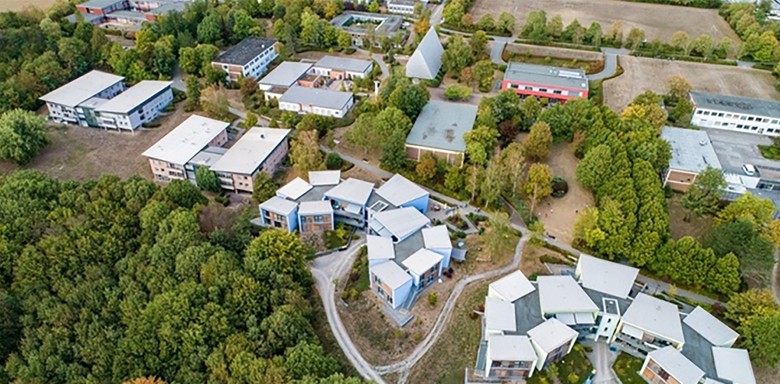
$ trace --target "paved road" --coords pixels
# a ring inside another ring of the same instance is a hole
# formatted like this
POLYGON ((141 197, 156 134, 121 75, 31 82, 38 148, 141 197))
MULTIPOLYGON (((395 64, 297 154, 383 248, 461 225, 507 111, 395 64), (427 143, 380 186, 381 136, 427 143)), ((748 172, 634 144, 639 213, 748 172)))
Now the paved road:
POLYGON ((493 36, 494 40, 490 42, 491 50, 490 54, 492 62, 498 65, 506 64, 502 57, 502 54, 506 45, 507 44, 513 41, 513 37, 503 37, 493 36))
POLYGON ((601 49, 605 56, 605 65, 603 70, 598 73, 587 76, 589 80, 599 80, 610 77, 617 71, 617 59, 618 55, 623 55, 628 54, 631 52, 625 49, 605 48, 601 49))
POLYGON ((359 247, 364 243, 363 239, 354 243, 348 250, 317 258, 310 263, 310 268, 323 303, 331 330, 342 350, 350 362, 365 379, 380 384, 386 384, 382 378, 362 356, 351 340, 338 313, 335 295, 335 280, 344 275, 351 267, 357 254, 359 247))
POLYGON ((606 343, 602 339, 593 345, 593 352, 589 354, 594 367, 597 370, 592 382, 594 384, 619 384, 620 382, 616 378, 611 368, 614 362, 614 354, 610 352, 606 343))

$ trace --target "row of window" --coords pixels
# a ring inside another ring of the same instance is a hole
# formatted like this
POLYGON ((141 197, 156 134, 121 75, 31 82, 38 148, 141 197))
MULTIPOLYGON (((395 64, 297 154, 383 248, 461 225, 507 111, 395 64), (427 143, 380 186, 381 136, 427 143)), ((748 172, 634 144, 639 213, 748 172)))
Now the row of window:
POLYGON ((573 96, 578 97, 582 95, 582 93, 577 91, 567 91, 555 89, 542 88, 538 87, 528 86, 522 86, 518 84, 510 83, 507 88, 518 90, 522 90, 532 92, 537 92, 546 93, 554 95, 558 95, 573 96))
MULTIPOLYGON (((716 121, 712 123, 712 126, 717 127, 730 128, 734 128, 746 130, 755 131, 759 130, 759 126, 753 126, 744 124, 740 124, 725 122, 716 121)), ((768 133, 780 133, 780 128, 777 129, 773 128, 767 128, 762 131, 768 133)), ((702 120, 702 122, 706 122, 706 120, 702 120)))
POLYGON ((711 112, 706 110, 702 110, 698 110, 694 113, 698 115, 708 116, 730 118, 754 122, 762 123, 779 124, 780 120, 776 119, 764 118, 751 116, 747 115, 743 115, 721 112, 711 112))

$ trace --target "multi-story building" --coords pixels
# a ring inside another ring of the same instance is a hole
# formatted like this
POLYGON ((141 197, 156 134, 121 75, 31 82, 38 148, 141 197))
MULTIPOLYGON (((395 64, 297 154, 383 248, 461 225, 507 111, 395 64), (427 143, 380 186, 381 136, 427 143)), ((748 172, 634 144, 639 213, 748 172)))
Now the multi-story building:
POLYGON ((671 303, 640 292, 633 301, 621 318, 613 339, 626 349, 633 349, 640 353, 646 353, 667 346, 671 346, 678 350, 682 350, 685 341, 678 307, 671 303))
POLYGON ((362 79, 369 76, 373 67, 373 61, 328 55, 320 59, 312 66, 311 71, 313 74, 318 75, 335 80, 345 80, 362 79))
POLYGON ((354 104, 354 95, 350 92, 343 92, 317 88, 311 88, 296 85, 288 89, 279 99, 279 110, 294 112, 300 114, 307 114, 311 113, 322 116, 341 118, 345 117, 354 104))
POLYGON ((550 318, 527 332, 538 358, 537 363, 537 369, 545 369, 551 364, 562 360, 573 348, 579 333, 555 318, 550 318))
POLYGON ((273 197, 259 205, 261 222, 265 227, 284 229, 291 232, 295 230, 298 226, 298 217, 297 219, 298 204, 286 199, 274 195, 273 197))
MULTIPOLYGON (((95 25, 99 25, 105 22, 111 22, 113 27, 119 27, 124 24, 130 25, 130 27, 136 26, 144 21, 155 22, 158 17, 173 11, 184 11, 187 6, 195 0, 89 0, 85 2, 77 5, 76 13, 67 16, 66 20, 74 23, 80 19, 95 25)), ((130 28, 129 31, 134 31, 134 29, 130 28)))
POLYGON ((276 47, 276 40, 251 36, 246 38, 234 46, 225 51, 212 61, 212 67, 226 72, 226 79, 229 81, 236 81, 243 77, 250 77, 256 79, 263 75, 267 70, 270 63, 279 56, 276 47))
POLYGON ((273 175, 288 153, 288 141, 289 129, 283 129, 260 127, 254 127, 249 130, 236 142, 209 168, 217 174, 223 189, 238 192, 253 193, 253 178, 261 171, 273 175))
POLYGON ((97 126, 97 120, 89 111, 96 105, 113 98, 125 90, 124 77, 94 70, 44 95, 40 99, 45 102, 49 111, 49 118, 55 122, 86 126, 97 126))
POLYGON ((521 335, 495 335, 489 337, 490 339, 486 354, 486 376, 498 378, 529 378, 533 376, 534 370, 538 363, 538 357, 536 353, 529 337, 521 335))
POLYGON ((306 79, 313 65, 309 63, 284 61, 277 66, 272 70, 258 82, 258 87, 264 92, 264 96, 267 101, 273 98, 279 99, 290 87, 297 85, 316 87, 319 83, 316 78, 310 79, 306 79))
POLYGON ((332 19, 330 23, 335 27, 343 30, 350 34, 354 46, 363 46, 365 38, 373 36, 373 46, 380 46, 383 37, 387 37, 391 38, 398 34, 403 34, 401 27, 403 23, 403 18, 396 15, 380 14, 364 12, 347 11, 332 19))
POLYGON ((85 104, 81 108, 87 117, 87 122, 92 121, 92 115, 99 128, 132 131, 153 120, 174 100, 170 81, 142 81, 109 100, 94 104, 89 107, 85 104))
POLYGON ((533 96, 547 99, 554 102, 564 102, 572 99, 588 97, 588 81, 583 69, 570 69, 515 62, 509 62, 501 86, 502 90, 512 89, 522 97, 533 96))
POLYGON ((694 112, 691 120, 692 124, 701 127, 736 131, 757 134, 761 134, 775 137, 780 136, 780 102, 769 100, 756 99, 691 91, 690 96, 694 106, 694 112))
POLYGON ((413 126, 407 137, 405 144, 407 159, 417 161, 426 154, 430 154, 453 165, 462 166, 464 162, 466 146, 464 135, 472 130, 477 116, 477 107, 472 105, 460 104, 432 100, 427 103, 415 121, 413 126))
POLYGON ((335 229, 335 220, 333 208, 329 201, 322 200, 317 201, 303 201, 299 203, 298 218, 299 226, 301 234, 312 233, 319 233, 335 229))
MULTIPOLYGON (((195 167, 209 164, 195 164, 191 161, 210 147, 221 147, 228 142, 227 128, 229 123, 216 120, 196 115, 192 115, 142 154, 149 159, 152 172, 156 181, 167 182, 178 179, 195 181, 195 167)), ((213 157, 208 157, 208 162, 218 158, 220 153, 216 152, 213 157)))
POLYGON ((694 183, 699 173, 710 167, 721 170, 721 165, 707 132, 703 131, 671 127, 664 127, 661 132, 661 137, 669 143, 672 151, 672 156, 664 177, 664 185, 669 185, 672 189, 682 192, 686 191, 688 187, 694 183))
POLYGON ((80 13, 87 14, 106 15, 113 12, 129 8, 129 0, 89 0, 77 5, 76 8, 80 13))
POLYGON ((651 384, 697 384, 704 376, 704 372, 693 363, 683 356, 683 354, 672 346, 669 346, 649 352, 640 371, 640 375, 651 384))
POLYGON ((421 4, 424 8, 428 1, 408 0, 387 0, 386 4, 387 8, 390 13, 394 13, 408 15, 413 15, 415 11, 416 4, 421 4))

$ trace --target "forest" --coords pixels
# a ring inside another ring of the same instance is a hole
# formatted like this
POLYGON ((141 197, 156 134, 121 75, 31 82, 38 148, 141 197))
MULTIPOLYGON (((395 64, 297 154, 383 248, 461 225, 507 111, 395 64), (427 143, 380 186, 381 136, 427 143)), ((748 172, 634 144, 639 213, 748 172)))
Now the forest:
POLYGON ((208 201, 195 186, 186 181, 174 182, 163 188, 137 176, 124 181, 111 175, 87 182, 57 181, 35 171, 22 171, 0 178, 0 375, 0 382, 81 383, 117 383, 152 376, 170 383, 362 383, 360 379, 343 377, 336 359, 324 351, 312 327, 312 278, 305 262, 311 253, 294 234, 270 229, 253 238, 248 223, 204 233, 199 224, 199 208, 208 201))

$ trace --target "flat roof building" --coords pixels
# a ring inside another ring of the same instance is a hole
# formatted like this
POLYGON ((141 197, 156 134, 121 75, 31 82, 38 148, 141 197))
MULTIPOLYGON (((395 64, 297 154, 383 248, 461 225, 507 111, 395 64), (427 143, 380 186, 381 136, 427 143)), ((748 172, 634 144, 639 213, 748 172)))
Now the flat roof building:
POLYGON ((419 161, 422 156, 429 153, 451 164, 459 166, 463 165, 466 146, 464 135, 472 130, 477 116, 477 106, 436 101, 429 101, 425 106, 416 120, 411 131, 408 135, 405 143, 407 156, 409 160, 419 161))
POLYGON ((493 297, 510 302, 513 302, 532 292, 536 289, 521 271, 518 270, 507 275, 498 280, 495 281, 489 285, 488 296, 493 297))
POLYGON ((299 79, 309 72, 312 66, 310 63, 298 62, 292 62, 284 61, 272 70, 258 82, 259 88, 264 91, 272 90, 272 88, 279 87, 288 88, 296 85, 299 79))
POLYGON ((262 171, 272 175, 284 159, 288 151, 288 137, 290 130, 286 129, 255 127, 249 130, 236 142, 227 151, 217 162, 210 167, 212 171, 216 172, 224 189, 245 192, 253 192, 253 180, 257 173, 262 171))
POLYGON ((661 130, 661 138, 668 142, 671 147, 672 156, 664 178, 664 185, 669 185, 673 190, 684 191, 695 182, 697 175, 709 166, 716 169, 721 169, 721 165, 717 155, 706 131, 670 127, 666 126, 661 130))
POLYGON ((61 123, 66 123, 83 126, 92 126, 97 127, 98 123, 92 111, 95 107, 113 98, 125 90, 124 77, 93 70, 40 97, 46 104, 49 111, 49 119, 61 123))
POLYGON ((312 72, 317 75, 328 77, 335 80, 349 80, 357 78, 360 79, 367 77, 370 73, 373 67, 373 62, 369 60, 365 60, 338 56, 332 56, 328 55, 323 57, 314 64, 312 68, 312 72))
POLYGON ((547 316, 553 315, 567 325, 588 324, 594 324, 595 315, 599 312, 599 308, 593 302, 578 283, 571 276, 565 275, 558 275, 554 276, 541 276, 537 277, 537 284, 539 292, 541 314, 547 316))
POLYGON ((714 316, 702 308, 698 306, 684 318, 683 322, 703 337, 714 346, 727 348, 732 346, 736 341, 739 336, 739 334, 720 321, 714 316))
POLYGON ((276 39, 262 38, 254 36, 249 36, 234 46, 225 51, 212 61, 212 67, 225 71, 227 80, 232 81, 236 81, 243 77, 250 77, 256 79, 266 72, 269 65, 278 55, 275 47, 276 43, 276 39))
POLYGON ((364 38, 368 35, 370 30, 373 30, 374 42, 373 46, 379 46, 381 42, 381 37, 391 37, 398 33, 402 33, 401 28, 403 21, 402 17, 395 15, 381 14, 365 12, 351 11, 347 11, 331 19, 330 24, 349 33, 352 38, 352 43, 356 46, 362 46, 364 38))
POLYGON ((780 135, 780 102, 772 100, 765 100, 709 93, 691 90, 690 95, 694 108, 691 123, 696 126, 758 134, 776 137, 780 135))
POLYGON ((575 275, 584 288, 592 289, 609 295, 624 299, 628 298, 639 270, 635 268, 606 260, 601 259, 585 254, 580 254, 576 268, 575 275))
POLYGON ((510 62, 507 66, 501 86, 502 90, 511 89, 523 97, 534 96, 562 102, 573 99, 588 97, 588 80, 583 70, 579 68, 570 69, 516 62, 510 62))
POLYGON ((697 384, 704 376, 704 372, 684 356, 676 349, 670 346, 668 346, 650 352, 647 356, 639 374, 651 383, 680 384, 697 384))
POLYGON ((319 88, 313 88, 298 86, 291 86, 279 99, 279 109, 302 114, 312 113, 317 115, 341 118, 345 116, 354 104, 354 98, 352 92, 345 92, 335 91, 319 88))
POLYGON ((335 186, 341 182, 341 170, 325 170, 323 171, 311 171, 308 173, 309 183, 314 186, 335 186))
POLYGON ((685 341, 678 309, 676 305, 645 294, 640 292, 625 312, 618 327, 617 337, 627 336, 660 346, 669 344, 678 349, 682 349, 685 341))
POLYGON ((144 80, 131 87, 113 98, 104 102, 92 109, 97 120, 98 126, 102 128, 133 131, 144 124, 153 120, 173 101, 172 82, 168 81, 156 81, 144 80))

